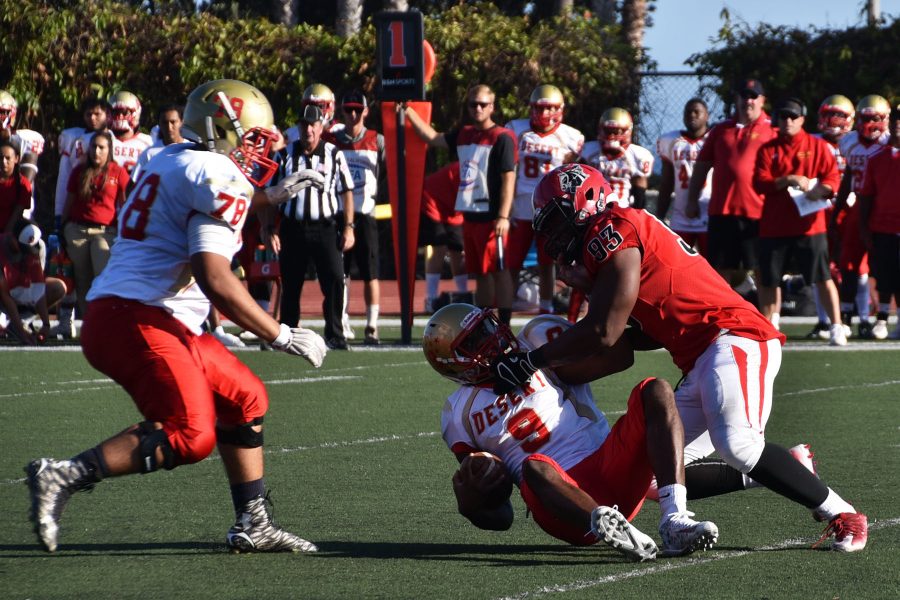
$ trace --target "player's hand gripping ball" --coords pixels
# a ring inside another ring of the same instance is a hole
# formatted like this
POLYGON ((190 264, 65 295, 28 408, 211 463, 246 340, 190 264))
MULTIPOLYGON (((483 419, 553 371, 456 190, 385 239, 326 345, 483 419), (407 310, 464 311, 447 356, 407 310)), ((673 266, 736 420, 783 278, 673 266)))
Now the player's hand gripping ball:
POLYGON ((493 454, 486 452, 470 453, 461 463, 457 475, 465 487, 482 497, 484 506, 491 508, 501 505, 508 500, 512 493, 513 483, 511 478, 501 459, 493 454))

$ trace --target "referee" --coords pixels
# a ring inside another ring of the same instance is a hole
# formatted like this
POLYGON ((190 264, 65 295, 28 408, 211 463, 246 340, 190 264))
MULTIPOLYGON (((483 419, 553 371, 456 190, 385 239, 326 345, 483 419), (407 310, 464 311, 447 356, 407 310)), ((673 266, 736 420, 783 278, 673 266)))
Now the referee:
POLYGON ((341 322, 343 291, 343 265, 342 254, 354 246, 354 222, 353 179, 343 153, 334 145, 323 140, 323 112, 317 105, 307 105, 298 126, 300 137, 279 153, 280 168, 273 183, 290 174, 305 169, 312 169, 322 174, 325 182, 322 189, 312 186, 306 188, 281 206, 281 221, 278 234, 272 234, 272 248, 278 251, 282 283, 281 322, 291 327, 298 327, 300 316, 300 298, 309 261, 313 262, 323 295, 324 337, 329 348, 335 350, 348 350, 341 322), (339 228, 335 216, 341 212, 346 216, 346 220, 339 228))

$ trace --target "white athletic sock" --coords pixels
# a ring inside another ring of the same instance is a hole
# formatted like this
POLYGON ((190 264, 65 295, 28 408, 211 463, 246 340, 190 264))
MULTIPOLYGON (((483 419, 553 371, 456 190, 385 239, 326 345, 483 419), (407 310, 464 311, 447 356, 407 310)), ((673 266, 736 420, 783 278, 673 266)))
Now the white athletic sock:
POLYGON ((440 273, 426 273, 426 298, 436 298, 438 294, 439 285, 441 276, 440 273))
POLYGON ((685 486, 677 483, 664 486, 658 488, 661 516, 660 525, 666 521, 674 514, 682 513, 687 511, 687 494, 685 486))
POLYGON ((366 307, 366 313, 366 327, 369 328, 377 329, 377 322, 379 314, 380 307, 378 304, 374 304, 366 307))
POLYGON ((454 276, 454 281, 458 292, 464 292, 468 291, 468 275, 466 274, 454 276))
POLYGON ((815 513, 822 517, 827 521, 829 521, 841 513, 849 512, 850 513, 856 513, 855 509, 835 492, 829 487, 829 493, 825 501, 819 506, 814 509, 815 513))

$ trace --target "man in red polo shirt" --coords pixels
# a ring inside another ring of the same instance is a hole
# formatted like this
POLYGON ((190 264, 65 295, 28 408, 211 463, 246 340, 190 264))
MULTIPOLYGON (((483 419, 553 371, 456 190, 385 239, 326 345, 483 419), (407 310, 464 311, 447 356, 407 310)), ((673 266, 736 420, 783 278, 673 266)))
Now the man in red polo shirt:
POLYGON ((837 289, 830 275, 828 251, 826 209, 841 180, 834 155, 827 142, 803 131, 807 106, 798 98, 788 98, 778 108, 779 136, 763 145, 757 156, 753 179, 754 187, 764 198, 759 228, 759 303, 762 314, 774 322, 773 315, 780 313, 781 299, 780 283, 791 258, 795 257, 807 285, 815 285, 831 323, 829 344, 844 346, 847 342, 840 316, 837 289))
MULTIPOLYGON (((869 159, 858 198, 860 206, 860 234, 863 242, 869 250, 879 298, 877 320, 886 323, 892 294, 896 302, 900 300, 900 106, 895 105, 891 108, 889 145, 869 159)), ((900 339, 900 320, 889 338, 900 339)))
POLYGON ((766 98, 763 86, 758 79, 744 79, 735 87, 735 116, 713 126, 698 157, 691 177, 685 214, 689 218, 699 217, 699 197, 705 185, 708 172, 713 169, 711 196, 709 206, 708 245, 707 260, 733 287, 744 281, 746 272, 756 268, 757 254, 758 222, 762 212, 762 198, 753 187, 753 170, 758 150, 762 145, 775 137, 777 133, 763 107, 766 98))

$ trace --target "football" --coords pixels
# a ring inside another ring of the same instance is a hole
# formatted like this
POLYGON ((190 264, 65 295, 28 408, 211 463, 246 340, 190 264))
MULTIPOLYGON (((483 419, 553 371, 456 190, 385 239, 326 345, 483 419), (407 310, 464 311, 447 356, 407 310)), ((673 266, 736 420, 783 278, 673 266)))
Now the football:
POLYGON ((476 452, 468 455, 459 466, 467 486, 476 490, 484 497, 486 506, 491 507, 498 506, 507 500, 512 492, 513 482, 500 458, 488 452, 476 452))

